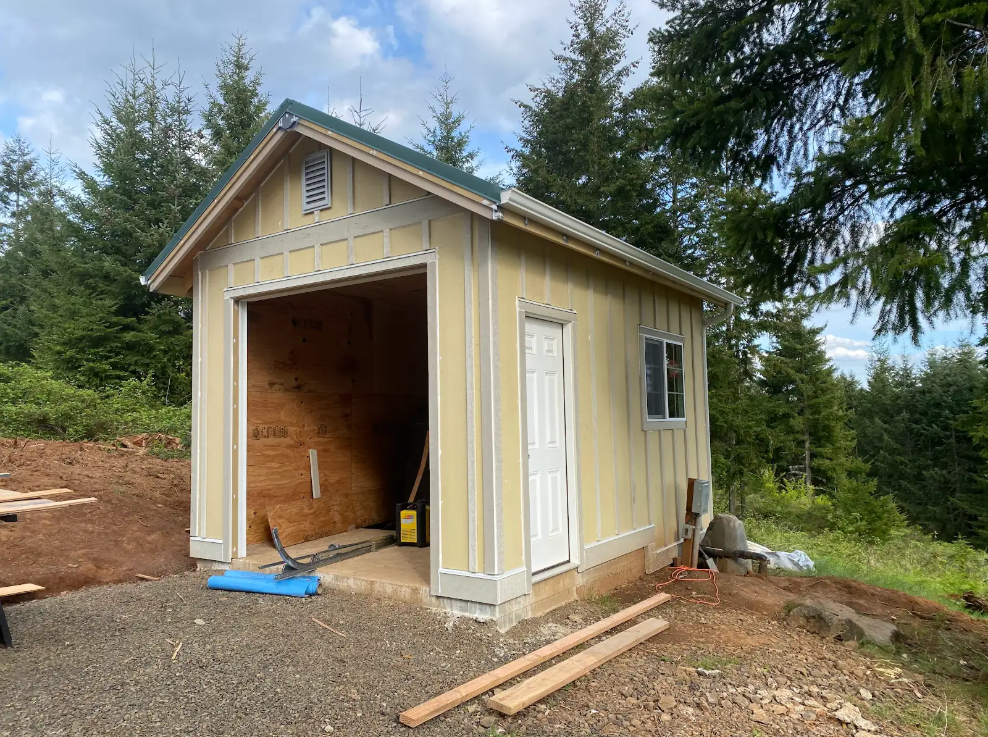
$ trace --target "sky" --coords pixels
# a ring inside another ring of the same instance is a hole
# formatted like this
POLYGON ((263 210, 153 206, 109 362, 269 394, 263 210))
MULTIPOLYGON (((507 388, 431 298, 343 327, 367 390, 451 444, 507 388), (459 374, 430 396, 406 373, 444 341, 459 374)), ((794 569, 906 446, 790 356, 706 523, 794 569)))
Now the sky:
MULTIPOLYGON (((310 0, 155 0, 0 0, 0 140, 18 133, 39 149, 52 145, 68 161, 87 168, 91 165, 89 142, 93 114, 104 98, 107 85, 132 55, 157 58, 171 72, 181 71, 202 100, 203 83, 213 79, 213 65, 222 45, 237 31, 245 32, 261 66, 273 107, 287 97, 344 114, 362 87, 365 105, 375 109, 371 121, 386 121, 382 134, 399 142, 418 137, 429 94, 445 69, 451 74, 463 108, 474 122, 473 142, 482 152, 481 176, 495 175, 507 167, 506 145, 512 145, 519 121, 515 99, 529 100, 528 88, 554 72, 552 54, 568 36, 568 0, 366 0, 362 2, 310 0)), ((852 322, 849 309, 831 309, 816 315, 816 324, 826 324, 827 351, 841 370, 863 378, 873 340, 873 321, 867 314, 852 322)), ((646 77, 649 59, 647 33, 669 17, 649 0, 626 0, 636 30, 628 45, 629 59, 642 61, 629 83, 635 84, 646 77)), ((928 330, 922 349, 981 337, 962 320, 928 330)), ((908 340, 886 342, 893 353, 921 354, 908 340)))

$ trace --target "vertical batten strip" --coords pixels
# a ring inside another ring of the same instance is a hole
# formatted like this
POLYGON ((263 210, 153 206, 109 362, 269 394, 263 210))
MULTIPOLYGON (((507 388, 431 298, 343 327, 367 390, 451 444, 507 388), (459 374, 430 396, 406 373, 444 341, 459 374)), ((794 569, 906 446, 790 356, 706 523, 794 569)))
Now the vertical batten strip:
MULTIPOLYGON (((657 516, 653 509, 657 496, 653 487, 651 440, 650 436, 655 433, 642 432, 645 443, 646 504, 647 516, 646 523, 654 525, 657 521, 657 516)), ((650 286, 648 290, 643 286, 639 293, 639 324, 655 327, 651 317, 646 319, 646 295, 650 302, 654 299, 650 286)), ((645 404, 643 366, 639 365, 639 378, 636 385, 640 408, 645 404)), ((635 339, 635 356, 639 357, 639 350, 640 338, 636 330, 635 339)), ((639 419, 643 421, 648 418, 639 416, 639 419)), ((649 311, 654 315, 654 309, 649 311)))
MULTIPOLYGON (((615 386, 615 373, 611 364, 608 371, 609 379, 609 393, 611 400, 608 404, 607 410, 610 416, 611 440, 613 457, 613 488, 615 521, 613 535, 620 534, 620 520, 619 467, 616 450, 618 441, 616 434, 615 421, 613 406, 617 392, 615 386)), ((615 349, 614 342, 613 305, 614 297, 612 293, 613 281, 609 278, 605 277, 607 301, 608 323, 607 330, 608 356, 612 356, 615 349)))
POLYGON ((484 507, 484 554, 483 569, 486 574, 497 573, 499 549, 497 531, 501 523, 502 511, 497 505, 497 496, 495 492, 496 454, 495 438, 496 412, 494 397, 496 393, 495 384, 497 377, 494 371, 495 324, 497 319, 495 296, 496 285, 494 281, 494 250, 489 221, 483 220, 481 224, 479 248, 478 252, 480 324, 481 399, 482 431, 481 439, 484 450, 482 461, 484 507))
POLYGON ((521 295, 523 298, 527 298, 526 278, 526 251, 523 246, 519 245, 520 283, 521 290, 521 295))
POLYGON ((595 308, 594 301, 594 277, 592 268, 587 268, 589 302, 590 370, 591 392, 591 406, 593 429, 593 448, 596 514, 596 541, 602 540, 600 467, 597 425, 598 410, 597 405, 595 328, 594 323, 595 308))
POLYGON ((422 251, 429 250, 430 244, 429 220, 421 220, 422 242, 422 251))
POLYGON ((347 239, 347 262, 350 266, 355 263, 355 243, 354 236, 349 236, 347 239))
POLYGON ((288 230, 290 226, 290 199, 289 195, 290 189, 290 156, 286 154, 283 160, 284 171, 283 184, 283 225, 282 230, 288 230))
POLYGON ((391 194, 390 181, 391 177, 388 173, 384 173, 383 182, 383 204, 386 206, 391 204, 391 194))
POLYGON ((551 259, 548 253, 548 247, 546 246, 543 250, 543 256, 544 266, 543 270, 544 276, 544 298, 546 304, 552 304, 551 287, 551 279, 550 275, 551 267, 551 259))
POLYGON ((201 484, 199 476, 201 465, 199 458, 202 408, 201 393, 202 333, 202 319, 204 307, 202 293, 200 263, 199 256, 195 255, 193 262, 193 360, 192 383, 193 409, 191 441, 191 479, 190 536, 201 536, 199 507, 201 491, 201 484))
MULTIPOLYGON (((473 249, 472 236, 474 215, 470 214, 465 218, 464 245, 464 300, 466 377, 467 451, 468 569, 472 573, 478 572, 477 553, 476 455, 474 374, 474 326, 473 317, 474 305, 473 282, 473 249)), ((385 229, 385 256, 389 255, 388 240, 389 231, 385 229)))
MULTIPOLYGON (((638 352, 637 347, 638 334, 637 321, 633 319, 637 311, 629 309, 629 289, 626 281, 624 281, 622 298, 625 312, 625 321, 624 347, 626 374, 626 398, 628 410, 628 445, 631 494, 631 507, 632 529, 638 529, 638 519, 637 500, 640 491, 637 478, 637 465, 635 459, 635 448, 638 444, 638 439, 645 435, 641 428, 641 424, 636 428, 634 424, 635 408, 634 404, 635 394, 633 383, 633 361, 637 361, 638 352), (630 345, 632 334, 634 338, 634 351, 629 355, 630 345)), ((640 317, 640 299, 638 312, 640 317)))
POLYGON ((383 231, 383 251, 384 257, 391 257, 391 250, 390 237, 391 229, 386 227, 383 231))
POLYGON ((354 209, 354 160, 352 156, 348 157, 347 182, 348 204, 348 214, 353 214, 355 210, 354 209))

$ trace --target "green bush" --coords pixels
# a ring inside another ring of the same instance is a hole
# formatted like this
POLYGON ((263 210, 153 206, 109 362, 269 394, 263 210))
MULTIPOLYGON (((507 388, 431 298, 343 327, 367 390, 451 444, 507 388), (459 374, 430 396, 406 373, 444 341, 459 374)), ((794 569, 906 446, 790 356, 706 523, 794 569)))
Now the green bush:
POLYGON ((868 539, 882 540, 888 538, 893 532, 904 528, 906 522, 890 497, 876 495, 874 481, 843 477, 839 482, 837 489, 830 495, 820 493, 800 478, 777 477, 767 468, 751 482, 749 493, 745 500, 746 517, 775 521, 789 528, 814 533, 838 531, 868 539))
POLYGON ((151 377, 143 381, 131 380, 124 382, 115 390, 97 391, 82 389, 54 378, 47 372, 20 364, 0 364, 0 437, 26 437, 74 441, 89 440, 105 440, 147 432, 162 433, 180 437, 187 446, 191 433, 191 406, 166 406, 157 401, 151 377))

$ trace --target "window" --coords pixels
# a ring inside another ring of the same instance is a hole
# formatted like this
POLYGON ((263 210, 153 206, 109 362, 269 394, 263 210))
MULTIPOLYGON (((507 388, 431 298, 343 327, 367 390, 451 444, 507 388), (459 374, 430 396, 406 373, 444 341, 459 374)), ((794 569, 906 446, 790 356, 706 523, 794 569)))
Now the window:
POLYGON ((305 214, 318 210, 331 207, 331 183, 330 154, 329 150, 321 150, 307 156, 303 159, 302 168, 302 209, 305 214))
POLYGON ((684 355, 682 337, 645 327, 640 325, 642 400, 643 430, 654 430, 685 425, 685 388, 684 355))

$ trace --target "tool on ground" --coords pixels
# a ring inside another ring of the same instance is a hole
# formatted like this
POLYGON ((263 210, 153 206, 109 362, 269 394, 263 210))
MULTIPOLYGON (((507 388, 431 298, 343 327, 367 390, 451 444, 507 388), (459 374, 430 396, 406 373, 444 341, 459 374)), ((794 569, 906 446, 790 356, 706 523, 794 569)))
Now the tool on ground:
MULTIPOLYGON (((343 544, 331 544, 325 550, 295 558, 290 555, 280 541, 277 527, 270 530, 275 548, 282 560, 283 566, 282 571, 274 577, 276 581, 307 573, 319 567, 368 553, 393 543, 393 539, 381 539, 367 542, 343 544)), ((280 565, 278 562, 261 566, 261 568, 268 568, 280 565)))

